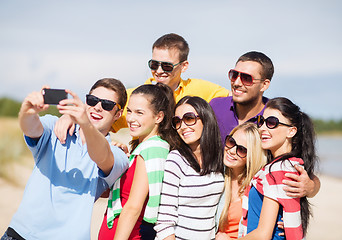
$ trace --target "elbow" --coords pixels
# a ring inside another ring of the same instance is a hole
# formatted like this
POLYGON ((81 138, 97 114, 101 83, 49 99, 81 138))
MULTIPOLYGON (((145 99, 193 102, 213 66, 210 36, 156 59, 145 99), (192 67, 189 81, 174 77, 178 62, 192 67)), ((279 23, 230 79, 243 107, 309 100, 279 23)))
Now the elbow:
POLYGON ((128 202, 126 202, 125 207, 124 205, 123 212, 124 212, 129 215, 133 217, 139 217, 140 214, 142 209, 142 205, 141 207, 140 205, 135 203, 136 204, 132 204, 128 202))

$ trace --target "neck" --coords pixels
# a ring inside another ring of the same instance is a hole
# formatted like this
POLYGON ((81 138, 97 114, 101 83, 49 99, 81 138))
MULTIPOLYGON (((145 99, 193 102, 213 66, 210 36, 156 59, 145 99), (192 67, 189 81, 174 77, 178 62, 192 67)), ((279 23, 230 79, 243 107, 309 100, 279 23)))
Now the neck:
POLYGON ((172 84, 168 86, 173 90, 171 91, 175 91, 178 87, 181 81, 181 80, 180 76, 179 79, 172 84))
POLYGON ((265 105, 262 100, 262 97, 254 101, 246 103, 247 104, 235 103, 235 106, 238 118, 239 124, 243 123, 247 121, 255 116, 263 109, 265 105))
POLYGON ((140 143, 148 139, 153 136, 158 135, 158 125, 156 125, 156 126, 148 135, 140 136, 139 137, 139 143, 140 143))
POLYGON ((231 168, 231 177, 232 181, 237 181, 240 175, 243 173, 245 166, 244 166, 240 168, 231 168))
POLYGON ((200 144, 196 145, 198 146, 191 146, 192 151, 194 154, 201 168, 202 168, 201 152, 200 148, 200 144))

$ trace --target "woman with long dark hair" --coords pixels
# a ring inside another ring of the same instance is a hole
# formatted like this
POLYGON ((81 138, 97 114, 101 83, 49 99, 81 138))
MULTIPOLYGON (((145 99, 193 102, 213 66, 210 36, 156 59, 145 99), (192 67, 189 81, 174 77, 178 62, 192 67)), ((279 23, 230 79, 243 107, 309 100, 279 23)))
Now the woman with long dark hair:
POLYGON ((175 110, 175 115, 172 120, 172 127, 177 130, 178 135, 181 139, 180 145, 174 150, 169 153, 165 165, 165 170, 157 222, 155 229, 157 232, 157 239, 215 239, 215 215, 218 202, 224 187, 223 168, 223 153, 221 140, 219 130, 214 113, 209 104, 204 100, 198 97, 194 97, 186 96, 177 103, 175 110))
MULTIPOLYGON (((271 100, 267 103, 264 115, 259 117, 257 124, 260 129, 260 133, 262 142, 262 148, 268 151, 268 164, 256 174, 252 181, 251 188, 248 195, 248 209, 245 209, 244 222, 248 234, 243 239, 303 239, 306 233, 309 221, 310 213, 309 203, 306 197, 298 198, 292 198, 287 196, 284 191, 282 182, 287 172, 296 173, 295 165, 303 165, 309 176, 312 177, 318 160, 317 159, 315 148, 315 135, 313 124, 308 115, 302 112, 299 107, 286 98, 276 98, 271 100), (285 236, 278 236, 281 231, 275 223, 283 217, 285 236)), ((247 206, 243 203, 243 207, 247 206)))

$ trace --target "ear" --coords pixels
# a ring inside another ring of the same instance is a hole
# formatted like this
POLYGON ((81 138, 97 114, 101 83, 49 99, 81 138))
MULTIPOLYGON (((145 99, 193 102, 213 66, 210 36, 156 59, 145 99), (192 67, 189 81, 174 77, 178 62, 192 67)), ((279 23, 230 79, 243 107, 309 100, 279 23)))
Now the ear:
POLYGON ((289 130, 287 136, 289 138, 291 138, 295 136, 297 132, 297 128, 293 126, 294 127, 289 127, 289 130))
POLYGON ((260 90, 262 92, 266 91, 269 87, 270 83, 270 80, 269 79, 265 79, 262 83, 262 86, 260 90))
POLYGON ((123 109, 121 109, 115 113, 113 117, 113 122, 117 121, 122 115, 123 111, 123 109))
POLYGON ((163 121, 164 117, 165 116, 163 111, 160 111, 156 116, 156 122, 154 123, 158 124, 163 121))
POLYGON ((183 73, 188 69, 189 63, 187 60, 182 63, 180 64, 182 64, 181 67, 182 67, 181 72, 183 73))

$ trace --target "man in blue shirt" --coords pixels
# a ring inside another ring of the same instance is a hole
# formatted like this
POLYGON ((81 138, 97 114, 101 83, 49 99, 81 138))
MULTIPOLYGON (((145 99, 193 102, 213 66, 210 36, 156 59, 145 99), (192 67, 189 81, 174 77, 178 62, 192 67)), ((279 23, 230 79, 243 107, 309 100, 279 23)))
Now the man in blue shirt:
POLYGON ((9 226, 1 240, 6 239, 90 239, 90 228, 93 205, 96 200, 107 188, 112 186, 115 181, 128 167, 128 161, 126 155, 117 147, 110 145, 110 138, 109 133, 111 126, 121 115, 127 100, 126 90, 123 84, 115 79, 101 79, 94 84, 87 96, 87 104, 83 103, 73 91, 65 90, 74 98, 62 100, 57 107, 62 114, 68 114, 77 125, 73 135, 68 135, 64 145, 59 141, 53 131, 57 117, 49 115, 41 117, 37 114, 50 106, 44 103, 42 92, 34 92, 28 95, 23 102, 19 114, 19 120, 20 126, 25 136, 25 140, 34 157, 35 163, 32 174, 26 186, 22 201, 9 226))

